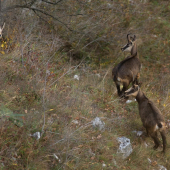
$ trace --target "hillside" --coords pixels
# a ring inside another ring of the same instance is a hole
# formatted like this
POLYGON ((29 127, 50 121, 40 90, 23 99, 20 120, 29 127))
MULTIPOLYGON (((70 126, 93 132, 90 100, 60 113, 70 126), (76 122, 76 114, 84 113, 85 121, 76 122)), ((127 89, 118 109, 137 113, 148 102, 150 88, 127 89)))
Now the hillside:
POLYGON ((170 151, 169 147, 170 139, 170 67, 170 1, 148 0, 101 0, 97 1, 89 0, 69 0, 65 1, 47 0, 13 1, 7 0, 1 2, 1 22, 6 21, 0 48, 0 94, 0 131, 1 135, 0 146, 0 165, 1 169, 55 170, 111 169, 116 170, 146 170, 161 169, 161 165, 170 170, 170 151), (128 33, 136 34, 139 57, 142 64, 140 81, 142 84, 141 88, 148 98, 152 100, 161 111, 167 124, 167 139, 168 147, 165 155, 161 153, 162 147, 153 151, 153 140, 149 137, 139 137, 132 131, 144 131, 138 112, 137 102, 126 103, 126 99, 120 99, 116 92, 116 87, 112 79, 112 68, 130 54, 121 52, 121 47, 127 43, 126 37, 128 33), (123 136, 129 138, 132 146, 133 152, 125 160, 117 152, 119 145, 117 138, 123 136), (97 116, 104 124, 103 130, 93 126, 93 121, 97 116), (35 133, 40 132, 40 138, 36 140, 35 133))

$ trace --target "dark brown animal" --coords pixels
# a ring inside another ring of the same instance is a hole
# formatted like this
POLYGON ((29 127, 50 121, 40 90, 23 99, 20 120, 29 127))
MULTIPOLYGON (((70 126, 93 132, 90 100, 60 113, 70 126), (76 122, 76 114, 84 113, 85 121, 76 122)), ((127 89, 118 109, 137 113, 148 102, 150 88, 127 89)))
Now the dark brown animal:
POLYGON ((131 34, 128 34, 127 37, 128 43, 120 50, 125 51, 131 52, 131 56, 129 56, 122 61, 115 67, 113 68, 112 73, 113 79, 116 85, 118 94, 121 97, 125 90, 126 91, 130 83, 132 82, 132 84, 138 84, 138 81, 140 74, 141 63, 140 62, 137 53, 136 36, 131 34), (123 84, 123 87, 121 91, 120 89, 120 85, 123 84))
POLYGON ((151 136, 153 139, 155 144, 154 149, 156 149, 159 147, 160 143, 160 142, 157 136, 157 132, 159 131, 161 135, 163 143, 163 152, 165 152, 166 148, 166 138, 165 133, 166 127, 165 122, 163 116, 160 111, 154 104, 152 101, 150 101, 140 89, 138 85, 133 85, 131 88, 126 91, 125 92, 125 96, 131 96, 135 97, 138 103, 139 113, 140 116, 144 127, 146 128, 147 134, 151 136))

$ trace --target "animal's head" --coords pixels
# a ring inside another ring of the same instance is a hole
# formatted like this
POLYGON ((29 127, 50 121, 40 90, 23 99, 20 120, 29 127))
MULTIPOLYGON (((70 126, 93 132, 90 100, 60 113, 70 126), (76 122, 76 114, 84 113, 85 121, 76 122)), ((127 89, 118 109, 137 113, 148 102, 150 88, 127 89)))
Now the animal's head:
POLYGON ((126 91, 125 90, 124 96, 126 97, 130 96, 135 97, 138 95, 139 90, 139 86, 137 85, 133 85, 133 86, 126 91))
POLYGON ((134 45, 136 38, 136 36, 131 34, 127 34, 127 37, 128 43, 123 47, 120 49, 124 52, 125 51, 129 52, 133 49, 132 48, 134 45))
POLYGON ((2 32, 5 26, 5 22, 2 27, 1 25, 0 28, 0 38, 2 38, 2 32))

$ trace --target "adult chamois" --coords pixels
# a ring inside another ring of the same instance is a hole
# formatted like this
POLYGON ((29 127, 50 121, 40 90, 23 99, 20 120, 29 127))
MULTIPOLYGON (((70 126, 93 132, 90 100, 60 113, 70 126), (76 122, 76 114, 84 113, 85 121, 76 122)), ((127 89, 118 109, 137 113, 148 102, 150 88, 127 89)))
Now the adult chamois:
POLYGON ((138 80, 140 75, 140 72, 141 64, 137 54, 137 47, 136 40, 136 36, 131 34, 127 34, 127 38, 128 42, 123 48, 120 49, 124 52, 125 51, 127 51, 131 53, 131 56, 126 57, 123 61, 121 61, 118 65, 114 67, 112 71, 113 81, 115 82, 117 89, 118 95, 121 97, 123 93, 127 90, 130 83, 132 82, 132 84, 138 84, 138 80), (123 84, 123 87, 121 91, 120 89, 120 85, 123 84))
POLYGON ((161 135, 163 143, 163 152, 165 152, 166 148, 166 138, 165 133, 166 127, 165 122, 163 116, 160 111, 154 104, 153 102, 149 100, 141 90, 138 85, 134 85, 124 93, 125 97, 130 96, 131 96, 135 97, 138 103, 139 113, 140 116, 144 127, 146 128, 147 134, 151 136, 153 139, 155 144, 154 149, 156 149, 159 147, 160 143, 160 142, 157 136, 157 132, 159 131, 161 135))

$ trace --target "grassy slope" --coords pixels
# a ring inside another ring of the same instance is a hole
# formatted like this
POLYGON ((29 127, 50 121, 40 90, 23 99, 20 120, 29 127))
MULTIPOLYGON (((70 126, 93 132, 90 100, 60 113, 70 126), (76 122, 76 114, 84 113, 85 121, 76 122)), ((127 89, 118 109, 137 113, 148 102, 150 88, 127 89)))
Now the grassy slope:
MULTIPOLYGON (((170 79, 169 74, 170 66, 169 47, 170 29, 168 21, 167 12, 170 9, 165 0, 161 6, 155 1, 145 4, 141 4, 143 8, 136 6, 142 11, 135 20, 134 14, 128 11, 134 6, 127 8, 127 2, 120 4, 126 12, 126 17, 122 16, 119 18, 125 18, 124 26, 120 25, 115 28, 115 33, 120 26, 122 29, 120 35, 122 36, 121 41, 117 39, 117 45, 113 42, 107 47, 109 51, 106 55, 106 59, 100 61, 100 69, 92 63, 89 67, 82 65, 77 68, 72 66, 64 60, 57 62, 61 54, 57 53, 54 59, 49 64, 47 68, 42 57, 40 57, 36 60, 28 61, 24 68, 20 61, 20 57, 16 48, 11 54, 1 56, 0 68, 1 72, 0 80, 0 101, 2 110, 8 108, 10 113, 22 114, 22 117, 8 115, 2 116, 0 133, 1 133, 1 154, 0 160, 2 169, 102 169, 102 163, 106 164, 105 169, 158 169, 158 164, 162 165, 170 170, 170 149, 168 148, 165 156, 160 153, 161 147, 156 151, 152 150, 153 142, 150 138, 141 138, 136 136, 132 131, 137 130, 144 130, 138 114, 137 102, 128 104, 118 98, 116 93, 116 89, 111 77, 111 68, 125 57, 119 50, 122 44, 126 42, 125 35, 128 31, 139 31, 138 36, 142 41, 139 45, 139 54, 143 66, 141 72, 142 89, 150 99, 154 101, 165 117, 166 123, 170 118, 170 100, 169 83, 170 79), (130 138, 133 148, 133 152, 126 160, 122 160, 117 153, 118 144, 116 138, 123 136, 130 138), (91 121, 98 116, 106 123, 105 131, 100 131, 92 127, 91 121), (40 140, 36 140, 29 135, 42 130, 44 123, 44 112, 45 114, 45 120, 44 133, 40 140), (79 81, 73 78, 75 74, 81 76, 79 81), (60 163, 52 154, 56 154, 61 160, 60 163), (50 70, 50 75, 46 74, 46 70, 50 70), (153 18, 148 19, 153 13, 155 14, 153 18), (148 158, 152 160, 152 164, 149 164, 148 158), (74 124, 73 120, 77 120, 78 124, 74 124), (145 142, 149 145, 146 149, 145 142)), ((169 129, 167 129, 167 139, 168 145, 170 140, 169 129)), ((91 56, 95 54, 89 52, 91 56)))

